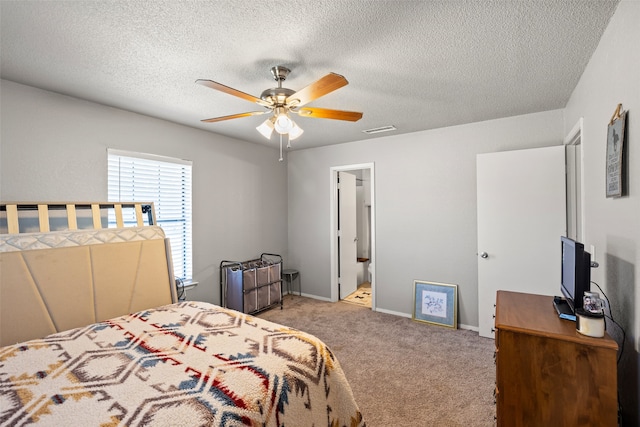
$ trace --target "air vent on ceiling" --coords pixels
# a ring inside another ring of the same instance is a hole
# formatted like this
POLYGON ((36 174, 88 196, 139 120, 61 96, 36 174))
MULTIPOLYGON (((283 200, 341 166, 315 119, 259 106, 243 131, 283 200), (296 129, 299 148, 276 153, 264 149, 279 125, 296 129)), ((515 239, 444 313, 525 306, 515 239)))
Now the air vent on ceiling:
POLYGON ((379 133, 392 131, 396 130, 396 127, 392 125, 388 125, 390 126, 386 126, 364 130, 361 132, 368 134, 374 134, 379 133))

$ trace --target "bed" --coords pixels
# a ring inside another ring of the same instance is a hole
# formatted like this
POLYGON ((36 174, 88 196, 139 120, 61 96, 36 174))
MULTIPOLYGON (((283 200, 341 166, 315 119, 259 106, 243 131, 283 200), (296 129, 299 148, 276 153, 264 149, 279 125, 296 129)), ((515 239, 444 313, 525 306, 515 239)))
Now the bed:
MULTIPOLYGON (((365 426, 364 421, 337 358, 325 344, 309 334, 209 303, 194 301, 177 302, 168 241, 150 213, 149 224, 124 225, 120 220, 115 228, 104 228, 104 208, 92 204, 94 227, 89 230, 72 226, 53 231, 46 226, 35 232, 21 233, 12 217, 20 208, 4 203, 9 232, 0 237, 0 426, 36 424, 44 425, 263 426, 365 426)), ((42 203, 37 205, 39 221, 47 223, 42 203)), ((75 208, 65 208, 71 217, 75 208)), ((120 210, 116 205, 106 209, 120 210)))

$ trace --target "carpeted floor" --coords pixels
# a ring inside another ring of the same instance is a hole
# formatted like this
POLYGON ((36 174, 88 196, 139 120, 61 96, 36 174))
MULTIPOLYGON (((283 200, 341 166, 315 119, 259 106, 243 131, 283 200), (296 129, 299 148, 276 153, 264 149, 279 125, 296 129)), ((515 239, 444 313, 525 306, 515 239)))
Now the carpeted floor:
POLYGON ((311 333, 324 341, 336 355, 347 376, 368 427, 429 427, 476 427, 493 426, 495 410, 493 398, 495 371, 493 359, 494 340, 479 337, 477 332, 451 329, 419 322, 406 318, 378 312, 352 304, 327 302, 290 295, 285 298, 283 310, 272 309, 257 316, 311 333))

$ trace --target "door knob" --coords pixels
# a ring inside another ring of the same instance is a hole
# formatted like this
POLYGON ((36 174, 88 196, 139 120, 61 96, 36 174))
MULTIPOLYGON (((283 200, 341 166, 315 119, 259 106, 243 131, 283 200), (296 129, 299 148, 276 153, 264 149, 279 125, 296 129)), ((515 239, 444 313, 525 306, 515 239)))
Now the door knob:
POLYGON ((488 254, 485 252, 481 252, 480 255, 481 258, 486 258, 484 259, 488 258, 488 254))

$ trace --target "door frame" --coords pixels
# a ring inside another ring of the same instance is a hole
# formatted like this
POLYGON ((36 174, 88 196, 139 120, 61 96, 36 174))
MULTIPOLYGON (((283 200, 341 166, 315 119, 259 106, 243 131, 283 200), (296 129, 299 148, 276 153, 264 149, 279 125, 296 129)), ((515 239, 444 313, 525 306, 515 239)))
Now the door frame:
POLYGON ((583 119, 581 116, 572 129, 564 139, 565 150, 566 154, 567 212, 567 236, 579 241, 583 241, 585 233, 584 202, 585 197, 584 184, 584 151, 582 147, 583 119))
POLYGON ((375 311, 376 307, 376 263, 376 237, 375 192, 375 165, 372 161, 371 163, 366 163, 338 166, 330 167, 329 175, 330 183, 330 248, 331 282, 331 301, 335 302, 339 300, 338 263, 338 240, 337 235, 338 213, 338 172, 344 172, 362 169, 368 169, 370 172, 370 181, 371 215, 370 226, 371 252, 370 256, 372 261, 371 276, 372 310, 375 311))

